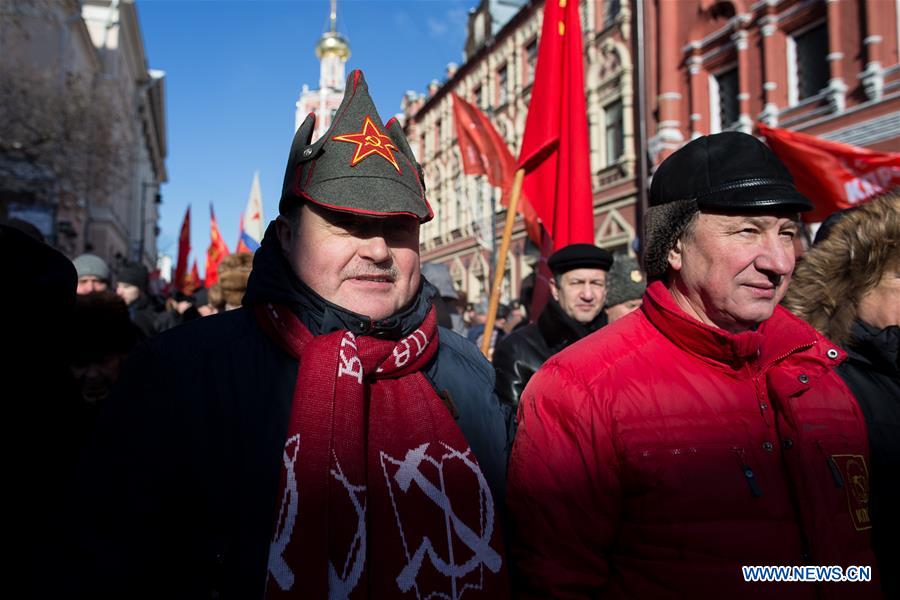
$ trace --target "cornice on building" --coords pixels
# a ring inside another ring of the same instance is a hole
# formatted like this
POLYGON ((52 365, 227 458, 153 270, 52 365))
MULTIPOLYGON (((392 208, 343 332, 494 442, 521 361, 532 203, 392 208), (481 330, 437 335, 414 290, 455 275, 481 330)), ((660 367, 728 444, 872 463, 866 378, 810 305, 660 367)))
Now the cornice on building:
POLYGON ((543 6, 545 0, 529 0, 493 37, 485 42, 469 59, 459 66, 452 77, 448 79, 432 94, 426 98, 424 104, 409 116, 411 121, 419 121, 419 115, 430 111, 448 93, 456 88, 458 84, 466 78, 472 70, 483 66, 484 61, 499 44, 503 42, 518 29, 518 27, 532 15, 535 9, 543 6))

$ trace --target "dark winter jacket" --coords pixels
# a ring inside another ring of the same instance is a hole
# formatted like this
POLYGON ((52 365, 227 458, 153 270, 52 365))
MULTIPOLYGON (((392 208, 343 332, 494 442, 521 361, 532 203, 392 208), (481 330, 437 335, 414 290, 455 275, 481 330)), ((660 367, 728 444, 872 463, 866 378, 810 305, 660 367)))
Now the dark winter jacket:
MULTIPOLYGON (((265 588, 268 549, 273 530, 281 460, 299 363, 280 349, 260 330, 252 310, 243 308, 189 323, 154 338, 132 358, 100 426, 101 434, 83 474, 81 511, 86 530, 79 556, 92 597, 210 598, 216 591, 220 598, 260 598, 265 588)), ((502 507, 507 445, 504 410, 493 395, 493 372, 472 344, 441 328, 437 357, 425 373, 453 412, 492 489, 496 504, 502 507)), ((379 323, 345 312, 317 297, 297 293, 304 287, 295 277, 283 278, 283 264, 274 269, 261 249, 257 254, 244 303, 269 301, 289 303, 315 334, 351 326, 358 332, 389 335, 409 321, 409 311, 379 323)), ((423 287, 411 311, 427 311, 434 288, 423 287)))
POLYGON ((563 349, 607 324, 606 312, 601 311, 591 323, 585 326, 568 316, 556 301, 551 299, 542 312, 537 322, 513 331, 499 342, 494 352, 493 363, 496 373, 496 391, 500 401, 515 408, 528 382, 546 360, 563 349))
POLYGON ((146 338, 152 337, 158 332, 157 325, 157 321, 159 317, 153 302, 143 291, 139 298, 128 307, 129 313, 132 320, 146 338))
POLYGON ((886 597, 895 598, 900 597, 900 531, 900 448, 900 345, 900 327, 894 326, 879 330, 857 320, 851 330, 851 340, 847 347, 848 359, 836 370, 854 394, 864 414, 868 427, 871 458, 871 495, 870 502, 873 525, 873 544, 882 577, 882 586, 886 597))

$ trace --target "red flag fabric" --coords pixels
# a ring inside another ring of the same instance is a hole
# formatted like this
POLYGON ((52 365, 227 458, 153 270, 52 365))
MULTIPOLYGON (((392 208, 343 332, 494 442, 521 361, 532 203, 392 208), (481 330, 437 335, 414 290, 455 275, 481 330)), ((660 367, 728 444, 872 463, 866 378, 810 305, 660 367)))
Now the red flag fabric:
MULTIPOLYGON (((455 127, 463 161, 463 171, 467 174, 485 174, 492 186, 500 187, 503 192, 501 203, 504 207, 509 205, 508 197, 516 168, 516 162, 506 143, 485 114, 472 104, 452 93, 455 127)), ((540 244, 540 229, 536 212, 523 193, 519 199, 517 211, 523 216, 527 233, 535 244, 540 244)))
POLYGON ((784 162, 794 179, 798 190, 813 202, 814 210, 801 215, 806 222, 819 222, 825 220, 832 212, 852 207, 878 196, 900 185, 900 153, 885 153, 826 140, 794 131, 769 127, 760 123, 757 128, 775 154, 784 162))
POLYGON ((573 0, 546 0, 544 8, 543 25, 539 44, 535 76, 518 165, 526 171, 523 190, 552 240, 554 251, 574 243, 593 243, 593 197, 591 185, 587 115, 584 88, 582 37, 577 2, 573 0))
POLYGON ((190 273, 185 277, 183 286, 180 290, 185 294, 189 295, 201 287, 201 280, 199 273, 196 259, 194 259, 190 273))
POLYGON ((504 141, 485 115, 478 109, 452 92, 455 127, 463 156, 463 171, 468 174, 486 174, 490 184, 504 189, 510 185, 516 168, 515 160, 509 151, 504 141))
POLYGON ((211 217, 210 228, 210 244, 207 251, 207 258, 205 272, 205 287, 209 288, 218 281, 218 267, 223 258, 229 254, 229 250, 220 233, 214 213, 212 204, 210 204, 210 213, 211 217))
POLYGON ((175 289, 181 291, 184 287, 185 279, 188 274, 188 258, 191 250, 190 241, 190 206, 188 206, 180 231, 178 246, 178 255, 174 279, 175 289))

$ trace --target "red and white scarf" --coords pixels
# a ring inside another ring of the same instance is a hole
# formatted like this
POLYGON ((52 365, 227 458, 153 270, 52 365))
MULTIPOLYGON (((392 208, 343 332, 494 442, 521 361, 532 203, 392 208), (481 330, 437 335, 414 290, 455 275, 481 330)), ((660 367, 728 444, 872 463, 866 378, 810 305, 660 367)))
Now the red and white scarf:
POLYGON ((258 305, 256 317, 268 335, 300 363, 284 451, 276 520, 268 561, 267 598, 329 598, 462 597, 507 597, 508 593, 499 522, 488 485, 463 434, 422 371, 439 348, 435 311, 433 307, 419 328, 398 342, 356 335, 346 330, 315 337, 286 306, 258 305))

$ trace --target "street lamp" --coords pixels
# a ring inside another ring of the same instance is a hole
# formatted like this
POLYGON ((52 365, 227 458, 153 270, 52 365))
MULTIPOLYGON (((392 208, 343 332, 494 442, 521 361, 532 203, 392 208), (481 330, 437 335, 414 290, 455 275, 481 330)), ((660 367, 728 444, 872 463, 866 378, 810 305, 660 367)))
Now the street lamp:
POLYGON ((147 224, 152 222, 155 223, 157 219, 146 219, 146 194, 147 188, 156 188, 156 192, 154 196, 154 203, 158 205, 162 203, 162 197, 159 188, 159 183, 154 181, 148 182, 144 181, 142 184, 141 201, 140 216, 140 230, 139 245, 135 252, 134 260, 139 263, 143 263, 145 243, 145 237, 147 224))

